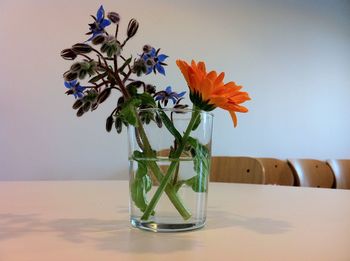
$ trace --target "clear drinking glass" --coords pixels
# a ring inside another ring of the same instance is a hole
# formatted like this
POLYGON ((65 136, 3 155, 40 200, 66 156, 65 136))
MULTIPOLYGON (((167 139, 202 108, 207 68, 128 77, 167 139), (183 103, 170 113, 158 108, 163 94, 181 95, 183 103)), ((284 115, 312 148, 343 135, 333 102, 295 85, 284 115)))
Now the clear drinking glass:
POLYGON ((129 147, 130 201, 130 221, 134 227, 157 232, 183 231, 196 229, 204 226, 206 218, 206 210, 208 190, 208 182, 210 170, 212 128, 213 115, 207 112, 183 109, 147 109, 138 111, 138 119, 137 127, 128 126, 129 147), (154 203, 154 209, 149 212, 150 203, 154 203), (165 183, 164 192, 160 189, 165 183))

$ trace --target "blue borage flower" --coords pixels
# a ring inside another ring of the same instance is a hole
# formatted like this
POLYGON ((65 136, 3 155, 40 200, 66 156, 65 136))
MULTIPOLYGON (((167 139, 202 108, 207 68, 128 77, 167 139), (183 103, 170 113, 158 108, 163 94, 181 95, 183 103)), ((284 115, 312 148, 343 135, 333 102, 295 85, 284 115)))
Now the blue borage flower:
POLYGON ((164 103, 164 106, 167 106, 168 101, 171 100, 172 100, 173 104, 176 104, 178 100, 179 100, 184 96, 186 92, 185 91, 180 93, 174 92, 172 90, 171 86, 168 86, 164 91, 160 91, 155 94, 154 96, 155 100, 164 103))
POLYGON ((79 82, 76 80, 72 80, 74 81, 65 81, 64 83, 65 87, 69 90, 65 93, 69 95, 72 94, 73 94, 76 99, 79 98, 79 99, 83 97, 84 96, 83 92, 85 89, 85 87, 81 86, 79 82))
POLYGON ((104 33, 104 28, 110 25, 111 23, 111 21, 107 19, 105 19, 105 12, 103 6, 101 5, 97 12, 96 17, 92 16, 94 20, 94 22, 90 24, 89 23, 90 28, 90 32, 87 33, 87 35, 93 35, 86 41, 89 41, 93 39, 94 37, 103 33, 104 33))
POLYGON ((149 52, 145 53, 142 54, 141 57, 145 62, 147 69, 147 70, 146 74, 150 74, 153 70, 154 73, 156 73, 156 71, 163 75, 165 75, 165 70, 163 66, 168 65, 164 63, 165 59, 169 57, 168 56, 164 54, 162 54, 158 55, 158 54, 160 50, 159 48, 156 52, 155 48, 152 48, 149 52))

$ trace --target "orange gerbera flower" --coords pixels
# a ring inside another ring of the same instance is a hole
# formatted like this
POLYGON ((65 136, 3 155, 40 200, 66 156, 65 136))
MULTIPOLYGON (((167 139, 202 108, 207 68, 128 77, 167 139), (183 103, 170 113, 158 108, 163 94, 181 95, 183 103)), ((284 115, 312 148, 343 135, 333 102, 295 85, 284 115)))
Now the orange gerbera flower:
POLYGON ((237 119, 236 112, 248 112, 248 109, 240 104, 250 99, 249 94, 246 92, 239 91, 242 87, 233 82, 223 83, 224 75, 224 71, 218 75, 216 71, 206 72, 205 62, 200 62, 197 64, 192 59, 191 66, 184 61, 178 59, 176 62, 182 73, 190 89, 190 97, 195 106, 207 111, 211 110, 217 107, 219 107, 230 112, 235 128, 237 125, 237 119))

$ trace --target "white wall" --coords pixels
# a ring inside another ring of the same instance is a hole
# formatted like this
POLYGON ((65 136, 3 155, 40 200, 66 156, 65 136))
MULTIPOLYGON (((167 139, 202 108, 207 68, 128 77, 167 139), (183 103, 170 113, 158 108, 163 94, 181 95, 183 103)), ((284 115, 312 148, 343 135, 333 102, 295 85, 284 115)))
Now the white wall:
MULTIPOLYGON (((213 139, 213 155, 244 155, 286 158, 309 157, 322 159, 331 158, 350 158, 350 103, 350 1, 338 0, 331 1, 275 0, 219 0, 135 1, 102 1, 106 9, 120 12, 125 27, 129 18, 136 17, 141 23, 138 35, 125 51, 136 53, 145 42, 161 48, 170 56, 167 71, 167 78, 153 78, 157 84, 164 87, 170 84, 177 90, 184 90, 186 85, 175 65, 176 58, 204 60, 209 68, 226 72, 226 79, 242 84, 252 97, 252 101, 245 103, 250 110, 248 114, 239 115, 238 128, 234 129, 228 113, 216 109, 213 139)), ((59 57, 60 50, 86 38, 90 14, 94 14, 101 2, 95 1, 0 0, 0 89, 0 180, 25 179, 71 179, 90 178, 99 179, 127 177, 127 147, 126 134, 106 133, 104 129, 105 119, 114 105, 110 103, 97 111, 77 119, 71 107, 73 99, 64 95, 63 81, 61 75, 70 64, 59 57)))

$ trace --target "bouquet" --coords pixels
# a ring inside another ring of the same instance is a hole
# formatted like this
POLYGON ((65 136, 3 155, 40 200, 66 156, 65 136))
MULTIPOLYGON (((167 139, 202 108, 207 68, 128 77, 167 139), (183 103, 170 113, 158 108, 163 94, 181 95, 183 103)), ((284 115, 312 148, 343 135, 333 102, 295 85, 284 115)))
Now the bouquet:
POLYGON ((125 36, 120 34, 121 16, 115 12, 106 13, 101 5, 89 26, 89 31, 84 42, 77 43, 61 52, 62 58, 74 61, 70 67, 63 75, 66 94, 75 97, 73 107, 78 117, 95 110, 109 98, 112 92, 117 92, 118 96, 113 111, 106 118, 106 129, 109 133, 114 128, 118 134, 122 132, 123 127, 134 128, 138 149, 131 152, 130 157, 138 163, 136 171, 130 185, 130 194, 132 202, 140 212, 142 221, 146 221, 155 215, 155 208, 164 191, 184 221, 191 217, 191 212, 186 208, 178 193, 179 189, 183 186, 189 186, 196 192, 205 192, 207 188, 203 180, 209 175, 210 153, 207 145, 202 143, 191 134, 202 122, 201 112, 211 111, 218 107, 228 111, 231 116, 235 127, 237 123, 236 112, 247 112, 247 108, 240 104, 250 99, 248 93, 241 91, 242 87, 233 82, 224 83, 224 72, 219 74, 215 71, 207 72, 205 62, 187 62, 178 58, 176 63, 189 89, 189 97, 192 103, 191 111, 187 104, 183 104, 185 92, 173 92, 171 85, 159 90, 155 83, 150 83, 143 80, 150 74, 157 74, 164 78, 166 74, 165 70, 169 57, 161 52, 161 48, 156 48, 149 44, 144 45, 139 53, 132 55, 124 55, 123 50, 126 45, 138 32, 139 24, 136 19, 131 19, 128 23, 125 36), (155 162, 145 160, 159 156, 153 147, 145 130, 145 125, 155 123, 160 128, 165 128, 174 138, 166 156, 171 161, 165 171, 155 162), (178 176, 180 160, 183 154, 193 158, 195 175, 189 178, 180 180, 178 176), (187 127, 180 132, 174 123, 173 114, 181 114, 189 111, 191 115, 187 127), (148 201, 147 194, 152 186, 152 182, 158 184, 152 197, 148 201), (170 116, 166 112, 166 108, 171 108, 170 116), (106 30, 115 27, 111 32, 106 30))

